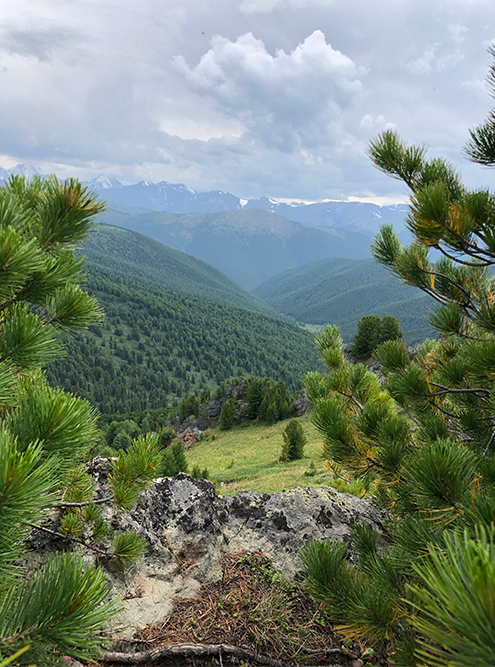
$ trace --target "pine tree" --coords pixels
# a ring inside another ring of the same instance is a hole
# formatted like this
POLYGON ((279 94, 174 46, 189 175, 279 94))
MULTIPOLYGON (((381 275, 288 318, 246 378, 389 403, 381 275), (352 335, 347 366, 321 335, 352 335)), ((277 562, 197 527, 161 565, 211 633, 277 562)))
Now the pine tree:
MULTIPOLYGON (((308 374, 306 387, 314 408, 313 421, 324 436, 324 455, 364 480, 391 517, 386 548, 378 549, 378 534, 367 526, 355 525, 352 540, 359 567, 349 564, 345 545, 310 542, 303 553, 309 590, 327 605, 329 614, 348 636, 394 645, 396 665, 495 665, 495 457, 495 281, 490 269, 495 263, 495 196, 486 190, 469 191, 461 182, 459 174, 443 159, 427 159, 425 147, 405 145, 395 132, 386 131, 371 143, 370 154, 375 164, 386 173, 405 182, 412 192, 407 224, 415 240, 404 248, 390 226, 383 227, 373 246, 373 256, 405 282, 419 287, 440 304, 430 319, 440 338, 427 342, 412 360, 402 340, 385 341, 375 353, 387 374, 384 385, 361 364, 351 365, 345 360, 338 330, 330 326, 320 334, 317 344, 331 374, 308 374), (428 255, 432 247, 442 256, 434 263, 428 255)), ((495 116, 493 112, 486 123, 473 131, 467 153, 481 164, 495 165, 495 116)), ((495 62, 489 78, 495 93, 495 62)))
POLYGON ((222 408, 221 413, 220 419, 221 429, 225 430, 230 429, 234 425, 235 405, 233 398, 229 398, 224 404, 222 408))
MULTIPOLYGON (((49 508, 57 507, 61 515, 60 529, 68 535, 79 532, 83 519, 81 511, 65 507, 61 501, 86 502, 84 515, 98 523, 97 506, 93 505, 94 485, 82 467, 85 456, 100 438, 95 412, 87 402, 48 385, 42 370, 45 364, 61 353, 60 335, 85 328, 102 317, 95 299, 79 287, 83 259, 75 259, 73 244, 83 241, 90 231, 92 220, 103 208, 78 182, 36 178, 28 183, 21 177, 12 177, 7 185, 0 187, 0 603, 0 661, 18 654, 11 664, 58 664, 64 654, 84 660, 96 657, 100 649, 100 641, 95 634, 116 609, 116 604, 108 599, 109 587, 100 569, 87 569, 78 555, 68 552, 53 556, 38 571, 27 567, 24 559, 25 539, 34 525, 50 517, 49 508)), ((148 439, 141 448, 118 458, 112 483, 117 501, 117 483, 126 484, 128 501, 139 492, 125 470, 130 467, 144 479, 153 472, 155 458, 153 441, 148 439)), ((112 556, 134 555, 144 546, 136 535, 113 541, 112 556), (124 544, 134 539, 134 547, 124 544)))
POLYGON ((369 357, 379 344, 380 322, 380 318, 375 315, 369 315, 360 319, 358 323, 358 332, 354 338, 352 349, 353 354, 359 358, 365 358, 369 357))
POLYGON ((170 449, 174 464, 175 470, 176 472, 173 474, 177 474, 180 472, 187 472, 188 466, 183 443, 179 440, 172 445, 170 449))
POLYGON ((282 461, 291 461, 301 459, 304 454, 304 448, 307 440, 300 422, 296 419, 291 419, 283 432, 283 439, 284 443, 282 447, 282 451, 280 459, 282 461))
POLYGON ((403 338, 403 333, 399 321, 395 318, 391 316, 387 315, 382 318, 380 322, 379 332, 378 337, 378 344, 391 340, 397 340, 403 338))

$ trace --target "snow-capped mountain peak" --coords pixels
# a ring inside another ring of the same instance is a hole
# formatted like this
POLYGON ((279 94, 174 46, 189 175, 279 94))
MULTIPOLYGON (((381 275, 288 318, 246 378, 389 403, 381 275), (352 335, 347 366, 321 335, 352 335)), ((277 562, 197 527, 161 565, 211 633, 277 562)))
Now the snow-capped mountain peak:
POLYGON ((13 167, 6 170, 9 175, 16 175, 23 176, 29 179, 36 175, 42 175, 35 167, 28 165, 22 164, 18 164, 13 167))
POLYGON ((98 190, 113 189, 111 188, 119 189, 124 186, 116 179, 107 175, 107 174, 102 173, 95 178, 88 182, 88 185, 93 187, 98 190))

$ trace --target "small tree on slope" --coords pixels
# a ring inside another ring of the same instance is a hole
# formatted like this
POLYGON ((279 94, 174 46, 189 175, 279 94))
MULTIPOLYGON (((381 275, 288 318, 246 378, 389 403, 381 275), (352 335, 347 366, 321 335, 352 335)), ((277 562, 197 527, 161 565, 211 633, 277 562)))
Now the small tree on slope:
MULTIPOLYGON (((98 655, 101 640, 94 636, 114 610, 116 605, 108 600, 109 588, 100 570, 83 568, 81 559, 69 552, 51 557, 44 567, 26 566, 24 541, 32 527, 50 518, 49 509, 55 505, 62 514, 60 530, 70 535, 82 529, 82 509, 62 509, 59 503, 71 501, 88 501, 83 508, 97 523, 99 506, 91 505, 95 487, 80 465, 98 437, 95 412, 87 402, 48 385, 41 368, 61 352, 59 336, 86 327, 101 317, 96 301, 79 287, 82 260, 76 260, 72 245, 88 236, 92 219, 103 207, 76 182, 35 179, 28 184, 21 178, 12 178, 9 184, 0 188, 0 661, 10 657, 9 664, 55 665, 65 653, 81 660, 98 655)), ((141 436, 132 446, 130 455, 123 455, 113 464, 112 483, 116 502, 127 507, 151 477, 158 461, 153 438, 141 436)), ((114 541, 112 556, 132 559, 143 547, 136 535, 119 535, 114 541)))
MULTIPOLYGON (((394 132, 387 131, 371 143, 370 154, 375 164, 386 173, 405 182, 413 192, 407 223, 415 241, 404 248, 390 227, 383 227, 373 246, 373 256, 406 283, 418 286, 440 304, 430 320, 440 334, 439 340, 427 342, 412 361, 402 341, 386 341, 375 353, 387 373, 384 386, 362 366, 346 363, 338 330, 330 327, 320 335, 317 345, 331 372, 326 375, 311 373, 306 378, 307 391, 314 407, 313 420, 324 436, 324 455, 366 481, 379 503, 388 510, 391 519, 386 548, 378 549, 378 535, 366 526, 355 526, 352 543, 358 555, 359 568, 347 563, 345 545, 311 542, 302 553, 310 592, 327 604, 331 616, 348 636, 394 644, 397 665, 445 665, 469 667, 495 664, 495 282, 490 268, 495 264, 495 196, 487 190, 468 191, 451 165, 442 159, 427 160, 425 147, 405 145, 394 132), (442 255, 434 264, 429 257, 431 247, 442 255)), ((495 165, 495 116, 493 112, 486 123, 473 131, 466 151, 476 162, 495 165)), ((495 63, 489 79, 495 93, 495 63)))
POLYGON ((287 425, 283 432, 283 445, 280 460, 289 462, 303 458, 304 454, 304 449, 306 442, 306 438, 302 425, 295 419, 291 419, 287 425))

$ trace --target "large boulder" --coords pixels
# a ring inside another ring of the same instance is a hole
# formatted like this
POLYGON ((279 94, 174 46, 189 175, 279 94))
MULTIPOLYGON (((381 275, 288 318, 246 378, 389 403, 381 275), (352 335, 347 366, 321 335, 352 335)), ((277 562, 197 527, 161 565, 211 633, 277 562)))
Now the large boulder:
POLYGON ((174 597, 195 597, 202 583, 218 580, 221 575, 220 560, 222 554, 264 550, 284 576, 295 579, 301 572, 300 550, 309 538, 349 542, 350 528, 355 522, 366 522, 381 531, 384 516, 366 500, 325 487, 319 489, 296 488, 271 495, 247 491, 239 493, 234 498, 218 496, 211 482, 192 478, 182 473, 174 478, 157 479, 141 496, 139 503, 129 513, 115 513, 111 520, 113 527, 122 530, 135 529, 150 543, 147 558, 124 578, 115 575, 114 583, 124 599, 125 611, 119 616, 117 624, 131 626, 161 623, 170 612, 174 597))

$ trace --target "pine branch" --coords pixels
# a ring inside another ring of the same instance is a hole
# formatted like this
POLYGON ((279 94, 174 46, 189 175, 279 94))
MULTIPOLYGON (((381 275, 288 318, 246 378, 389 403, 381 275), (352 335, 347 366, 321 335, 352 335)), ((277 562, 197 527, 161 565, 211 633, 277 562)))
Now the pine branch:
POLYGON ((340 390, 336 389, 337 393, 350 399, 361 411, 362 412, 364 412, 364 406, 355 398, 353 394, 349 394, 340 390))
POLYGON ((89 549, 98 554, 106 557, 111 558, 116 555, 116 554, 101 550, 96 547, 92 546, 81 540, 72 536, 66 535, 63 534, 33 523, 25 522, 25 524, 33 528, 41 531, 51 535, 58 538, 66 540, 71 540, 89 549))
POLYGON ((459 264, 475 268, 489 266, 493 266, 494 262, 486 260, 479 260, 479 262, 469 262, 448 253, 440 244, 436 244, 438 245, 433 246, 436 250, 440 251, 444 256, 459 264))
POLYGON ((495 431, 493 431, 489 440, 483 452, 483 458, 486 458, 488 454, 488 452, 495 439, 495 431))
POLYGON ((114 497, 113 495, 100 499, 81 502, 70 502, 51 505, 52 508, 61 508, 78 507, 82 507, 95 504, 103 504, 107 502, 113 501, 114 497))
MULTIPOLYGON (((492 259, 495 260, 495 254, 487 249, 481 248, 477 245, 466 240, 466 237, 460 233, 455 231, 452 227, 438 220, 433 221, 447 232, 455 237, 460 243, 465 253, 472 257, 478 257, 478 255, 483 255, 492 259)), ((486 241, 481 231, 474 234, 479 237, 482 241, 486 243, 486 241)), ((456 258, 455 261, 459 261, 456 258)), ((495 262, 491 262, 492 265, 495 262)))
MULTIPOLYGON (((466 304, 460 304, 463 309, 471 308, 475 314, 493 329, 495 329, 495 325, 482 315, 474 303, 469 292, 457 282, 446 275, 435 271, 431 271, 418 267, 420 271, 426 274, 435 276, 436 277, 444 279, 464 294, 466 300, 466 304)), ((459 303, 454 300, 447 299, 450 303, 459 303)), ((424 291, 433 296, 433 293, 426 289, 424 291)))
POLYGON ((441 384, 433 382, 430 382, 431 385, 437 387, 441 389, 441 391, 428 394, 424 394, 424 396, 435 396, 442 395, 448 393, 475 393, 481 397, 490 395, 490 390, 483 388, 451 388, 441 384))

